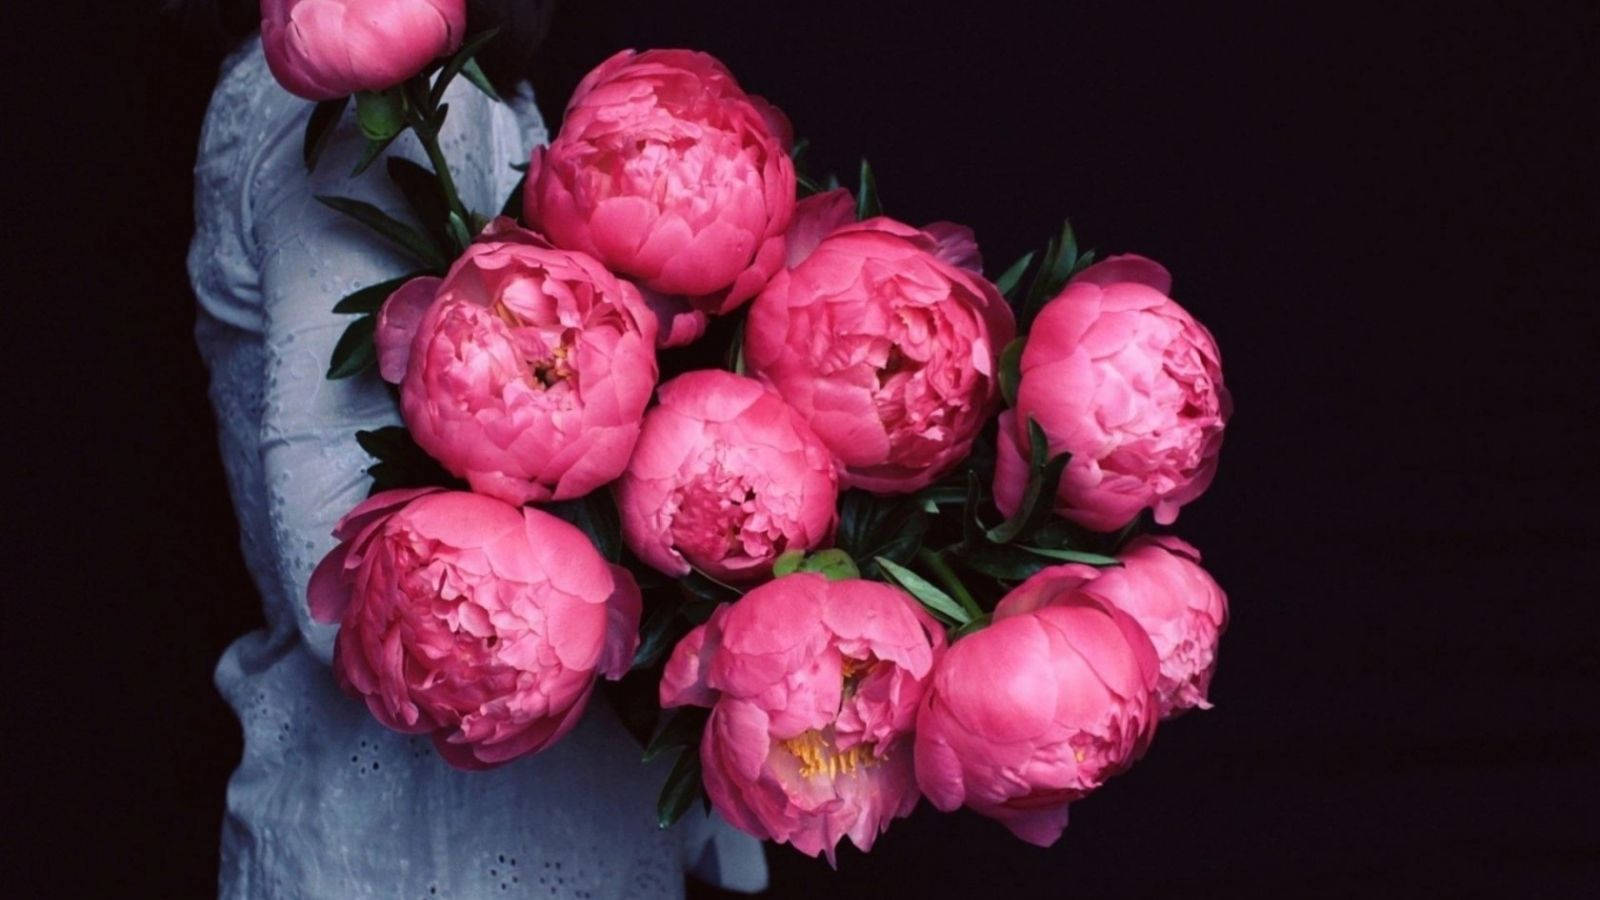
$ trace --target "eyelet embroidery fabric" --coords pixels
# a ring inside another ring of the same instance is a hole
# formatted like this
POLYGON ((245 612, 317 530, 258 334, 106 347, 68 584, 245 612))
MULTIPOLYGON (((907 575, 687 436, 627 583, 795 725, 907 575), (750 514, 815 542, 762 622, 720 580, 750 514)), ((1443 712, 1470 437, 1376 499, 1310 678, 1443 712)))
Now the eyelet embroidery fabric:
MULTIPOLYGON (((301 134, 312 104, 288 95, 271 79, 257 40, 227 59, 204 124, 196 172, 196 230, 188 261, 199 304, 196 338, 211 375, 210 395, 247 566, 262 597, 267 627, 236 640, 216 667, 215 684, 239 717, 246 738, 243 759, 230 781, 222 831, 220 897, 679 897, 685 871, 735 891, 763 889, 767 874, 759 842, 698 811, 668 832, 654 827, 654 798, 665 776, 664 762, 642 766, 637 747, 603 699, 595 698, 578 729, 546 752, 485 773, 460 773, 439 760, 424 737, 396 734, 375 723, 359 702, 340 693, 328 668, 334 628, 310 621, 302 598, 311 570, 332 544, 331 527, 366 491, 368 459, 352 439, 355 431, 399 422, 385 388, 373 377, 331 382, 323 378, 332 347, 349 320, 330 311, 336 300, 355 288, 407 272, 404 260, 313 199, 317 193, 359 197, 403 218, 405 205, 377 164, 357 180, 347 177, 365 144, 348 113, 310 178, 300 160, 301 134)), ((441 142, 469 206, 496 211, 519 177, 513 168, 547 134, 526 89, 507 106, 494 104, 460 80, 446 94, 451 110, 441 142)), ((389 151, 425 163, 421 149, 408 134, 389 151)))

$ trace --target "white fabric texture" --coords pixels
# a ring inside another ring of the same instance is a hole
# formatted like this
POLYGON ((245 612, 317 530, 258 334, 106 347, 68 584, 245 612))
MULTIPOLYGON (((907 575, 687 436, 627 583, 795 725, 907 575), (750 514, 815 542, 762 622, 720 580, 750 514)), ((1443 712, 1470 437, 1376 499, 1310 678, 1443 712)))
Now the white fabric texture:
MULTIPOLYGON (((240 718, 245 740, 244 758, 229 783, 221 843, 220 896, 227 898, 679 897, 686 872, 732 890, 760 891, 768 876, 759 843, 696 809, 671 831, 656 828, 653 802, 666 774, 663 763, 642 765, 638 747, 603 698, 596 695, 579 727, 551 749, 488 772, 457 772, 437 757, 426 737, 389 732, 337 687, 328 665, 335 628, 310 621, 303 597, 313 565, 332 547, 331 528, 368 491, 367 458, 353 440, 355 430, 398 423, 393 401, 375 375, 337 381, 323 378, 335 342, 350 320, 330 310, 345 293, 411 269, 375 236, 314 201, 316 193, 358 197, 405 219, 405 205, 378 162, 359 178, 348 177, 365 144, 348 111, 311 177, 301 163, 301 139, 312 104, 287 94, 272 80, 256 39, 227 59, 206 117, 196 171, 196 229, 188 264, 199 304, 196 338, 211 375, 210 393, 246 562, 263 600, 267 626, 231 644, 216 669, 215 684, 240 718)), ((451 109, 441 142, 466 205, 485 213, 499 210, 531 148, 547 136, 527 90, 508 105, 494 103, 459 79, 446 96, 451 109)), ((421 147, 408 134, 389 151, 426 163, 421 147)))

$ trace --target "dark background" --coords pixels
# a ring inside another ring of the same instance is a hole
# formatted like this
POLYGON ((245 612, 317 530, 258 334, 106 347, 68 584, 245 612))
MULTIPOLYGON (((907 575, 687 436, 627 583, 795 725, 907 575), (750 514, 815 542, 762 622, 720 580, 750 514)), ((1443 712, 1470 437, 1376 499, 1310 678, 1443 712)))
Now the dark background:
MULTIPOLYGON (((977 816, 919 814, 894 826, 869 857, 844 849, 837 874, 784 848, 770 850, 775 896, 1012 896, 1573 894, 1600 881, 1595 805, 1600 728, 1596 723, 1595 547, 1597 302, 1598 20, 1594 6, 1325 4, 1316 10, 1131 3, 682 3, 567 0, 540 60, 537 84, 550 117, 583 70, 623 45, 706 48, 789 114, 820 162, 847 174, 860 153, 874 161, 887 211, 914 224, 941 217, 972 224, 995 269, 1042 241, 1068 213, 1088 244, 1155 256, 1176 274, 1176 296, 1217 334, 1237 406, 1216 486, 1177 523, 1230 594, 1233 612, 1210 712, 1169 723, 1139 767, 1077 806, 1065 838, 1047 851, 1023 845, 977 816)), ((39 847, 5 882, 21 896, 204 896, 212 892, 224 783, 240 752, 239 730, 208 680, 222 648, 258 622, 217 457, 183 261, 190 225, 189 169, 217 57, 137 3, 53 4, 54 23, 6 25, 5 313, 7 489, 7 840, 39 847)))

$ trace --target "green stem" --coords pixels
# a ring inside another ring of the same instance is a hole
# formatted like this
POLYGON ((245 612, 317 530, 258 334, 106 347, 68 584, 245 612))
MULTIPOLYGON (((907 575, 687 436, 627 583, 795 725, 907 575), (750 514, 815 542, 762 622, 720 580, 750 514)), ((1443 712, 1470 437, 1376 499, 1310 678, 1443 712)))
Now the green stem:
POLYGON ((926 565, 969 614, 973 621, 982 618, 985 614, 972 595, 945 561, 941 555, 925 547, 918 550, 918 559, 926 565))
POLYGON ((463 223, 470 223, 470 216, 460 198, 447 161, 438 142, 438 132, 432 123, 438 109, 429 95, 425 79, 420 82, 410 82, 406 84, 409 102, 406 107, 411 113, 411 123, 433 167, 434 172, 451 210, 461 217, 463 223))

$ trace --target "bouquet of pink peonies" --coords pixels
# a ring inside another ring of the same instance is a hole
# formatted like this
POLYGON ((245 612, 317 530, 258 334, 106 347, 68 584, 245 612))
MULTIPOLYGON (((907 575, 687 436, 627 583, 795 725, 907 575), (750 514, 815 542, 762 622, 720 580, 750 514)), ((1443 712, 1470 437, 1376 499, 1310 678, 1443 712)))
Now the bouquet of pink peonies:
POLYGON ((353 293, 333 311, 352 316, 328 375, 390 381, 406 426, 356 434, 374 460, 372 496, 345 516, 308 589, 311 613, 339 626, 334 674, 388 728, 429 735, 449 765, 485 769, 546 748, 574 726, 602 678, 652 756, 677 754, 658 806, 664 828, 701 796, 741 830, 832 859, 842 836, 863 850, 924 796, 942 811, 968 807, 1040 846, 1060 837, 1069 805, 1128 767, 1147 749, 1160 721, 1206 701, 1228 603, 1193 547, 1173 536, 1141 533, 1146 518, 1165 526, 1211 482, 1230 406, 1214 338, 1175 301, 1168 272, 1143 256, 1082 253, 1070 227, 990 280, 970 229, 944 222, 915 227, 883 215, 867 164, 854 191, 806 175, 787 119, 707 54, 684 50, 621 51, 581 80, 554 141, 534 153, 521 188, 496 215, 463 206, 438 143, 445 87, 459 76, 494 94, 472 57, 493 35, 468 36, 460 0, 264 1, 266 53, 284 88, 319 102, 307 122, 307 166, 353 99, 371 165, 403 131, 414 131, 434 167, 392 158, 385 164, 415 213, 410 223, 354 199, 322 198, 413 258, 415 273, 353 293))

